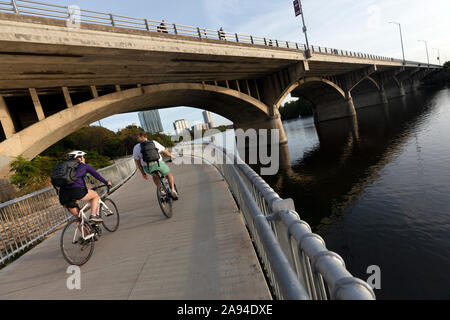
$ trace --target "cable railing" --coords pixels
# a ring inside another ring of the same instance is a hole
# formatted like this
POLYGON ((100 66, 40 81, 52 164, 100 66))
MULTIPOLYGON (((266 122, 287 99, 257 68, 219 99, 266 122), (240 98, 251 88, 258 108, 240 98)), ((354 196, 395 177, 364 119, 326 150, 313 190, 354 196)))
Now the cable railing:
MULTIPOLYGON (((0 204, 0 267, 19 253, 24 251, 31 247, 56 230, 62 225, 69 220, 72 216, 65 208, 60 205, 58 197, 54 188, 50 187, 25 196, 0 204)), ((121 161, 109 167, 97 171, 114 185, 111 192, 118 188, 132 176, 136 170, 134 159, 130 158, 121 161)), ((91 182, 92 179, 87 179, 88 187, 97 186, 101 184, 100 182, 91 182)), ((107 190, 99 190, 100 196, 105 194, 107 190)))
MULTIPOLYGON (((206 39, 218 40, 226 42, 249 44, 257 46, 261 46, 307 51, 306 45, 294 42, 254 36, 228 32, 223 31, 222 28, 218 30, 189 26, 162 21, 158 21, 96 11, 83 9, 71 6, 65 6, 29 0, 14 0, 6 1, 2 0, 0 3, 0 12, 8 12, 17 14, 51 18, 75 22, 111 26, 119 28, 135 29, 144 31, 155 32, 206 39)), ((323 54, 374 60, 394 62, 402 63, 402 60, 376 55, 350 51, 317 46, 310 46, 310 52, 316 54, 323 54)))
POLYGON ((215 145, 205 143, 191 145, 185 144, 175 148, 176 152, 182 156, 191 156, 203 159, 216 167, 225 179, 243 214, 245 221, 273 293, 277 299, 348 300, 360 299, 365 300, 377 299, 372 289, 366 282, 352 276, 345 266, 343 259, 337 254, 328 250, 323 239, 319 235, 312 233, 310 226, 300 218, 291 199, 284 200, 257 174, 234 153, 215 145))

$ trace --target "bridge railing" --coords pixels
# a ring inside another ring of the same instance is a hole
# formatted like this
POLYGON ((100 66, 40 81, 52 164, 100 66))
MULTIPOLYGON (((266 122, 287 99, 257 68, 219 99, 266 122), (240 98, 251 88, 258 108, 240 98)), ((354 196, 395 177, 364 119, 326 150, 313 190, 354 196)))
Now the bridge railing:
MULTIPOLYGON (((26 250, 56 230, 71 217, 67 210, 60 205, 55 189, 50 187, 16 199, 0 204, 0 266, 19 253, 26 250)), ((134 159, 130 158, 121 161, 109 167, 98 170, 100 174, 112 183, 114 187, 112 191, 118 188, 132 176, 136 170, 134 159)), ((107 191, 100 191, 101 197, 107 191)), ((95 185, 102 184, 95 181, 95 185)), ((87 181, 88 185, 93 184, 87 181)))
MULTIPOLYGON (((306 45, 293 42, 228 32, 204 28, 189 26, 161 21, 157 21, 89 10, 81 9, 76 9, 70 6, 65 6, 30 0, 0 0, 0 12, 10 12, 19 14, 67 20, 77 22, 111 26, 115 27, 141 30, 193 37, 204 39, 211 39, 239 43, 299 50, 306 51, 306 45)), ((310 51, 316 54, 323 54, 334 55, 384 61, 392 61, 401 62, 401 60, 382 56, 349 51, 318 46, 311 46, 310 51)))
POLYGON ((176 152, 185 155, 190 154, 197 158, 201 158, 216 166, 226 181, 242 212, 271 287, 277 299, 351 300, 356 299, 375 299, 374 293, 370 286, 365 282, 352 276, 347 270, 343 259, 337 254, 327 250, 324 240, 317 234, 312 233, 310 226, 300 218, 291 199, 284 200, 257 174, 233 152, 211 144, 196 144, 192 146, 186 145, 175 148, 176 152))

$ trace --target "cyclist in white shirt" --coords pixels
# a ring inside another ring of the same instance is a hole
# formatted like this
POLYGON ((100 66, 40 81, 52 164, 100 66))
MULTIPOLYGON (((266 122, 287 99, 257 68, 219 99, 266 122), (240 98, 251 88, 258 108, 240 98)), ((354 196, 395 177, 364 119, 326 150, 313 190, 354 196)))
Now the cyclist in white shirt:
POLYGON ((152 141, 160 154, 160 160, 147 165, 144 161, 141 151, 141 143, 147 141, 148 141, 147 134, 144 132, 139 132, 137 139, 139 143, 134 147, 133 152, 133 157, 136 163, 137 168, 139 169, 142 175, 145 180, 149 180, 148 175, 152 175, 154 183, 157 187, 161 183, 159 179, 156 174, 151 172, 159 171, 163 176, 167 176, 168 178, 171 190, 172 196, 174 199, 178 199, 178 195, 175 189, 175 183, 173 175, 170 171, 170 169, 167 165, 163 160, 161 154, 164 154, 172 159, 175 159, 170 152, 161 144, 154 140, 152 141))

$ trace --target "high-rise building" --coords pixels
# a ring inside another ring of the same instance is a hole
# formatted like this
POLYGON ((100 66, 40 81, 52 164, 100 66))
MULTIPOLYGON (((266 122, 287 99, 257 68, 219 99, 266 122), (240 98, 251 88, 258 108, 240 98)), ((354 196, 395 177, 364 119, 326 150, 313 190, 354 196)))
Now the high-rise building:
POLYGON ((203 116, 205 124, 208 124, 210 129, 214 128, 214 124, 213 119, 211 112, 207 111, 203 111, 203 116))
POLYGON ((189 126, 187 121, 183 119, 182 120, 178 120, 174 122, 174 127, 176 134, 180 134, 181 133, 185 130, 189 130, 189 126))
POLYGON ((146 132, 155 133, 159 133, 164 131, 163 128, 159 112, 158 110, 149 110, 151 111, 139 112, 138 115, 141 126, 146 132))

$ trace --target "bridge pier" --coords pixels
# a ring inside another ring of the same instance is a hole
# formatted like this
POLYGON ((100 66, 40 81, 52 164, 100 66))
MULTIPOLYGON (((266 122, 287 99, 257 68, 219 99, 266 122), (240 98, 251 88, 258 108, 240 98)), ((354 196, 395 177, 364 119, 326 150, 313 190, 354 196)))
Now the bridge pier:
POLYGON ((356 112, 352 96, 342 101, 334 101, 329 103, 325 103, 317 105, 314 111, 314 118, 315 122, 321 122, 325 121, 338 119, 352 117, 356 117, 356 112))
POLYGON ((273 116, 265 119, 261 119, 253 121, 234 122, 234 130, 241 129, 245 132, 250 129, 254 129, 257 131, 261 129, 265 129, 268 130, 268 136, 266 141, 261 141, 260 137, 256 146, 246 142, 244 148, 238 145, 241 158, 248 159, 247 153, 251 151, 253 152, 257 152, 262 143, 267 143, 268 150, 279 150, 279 162, 281 168, 288 168, 291 166, 289 150, 287 137, 281 120, 281 116, 277 108, 272 108, 273 116), (273 145, 270 129, 278 129, 278 141, 273 145))

